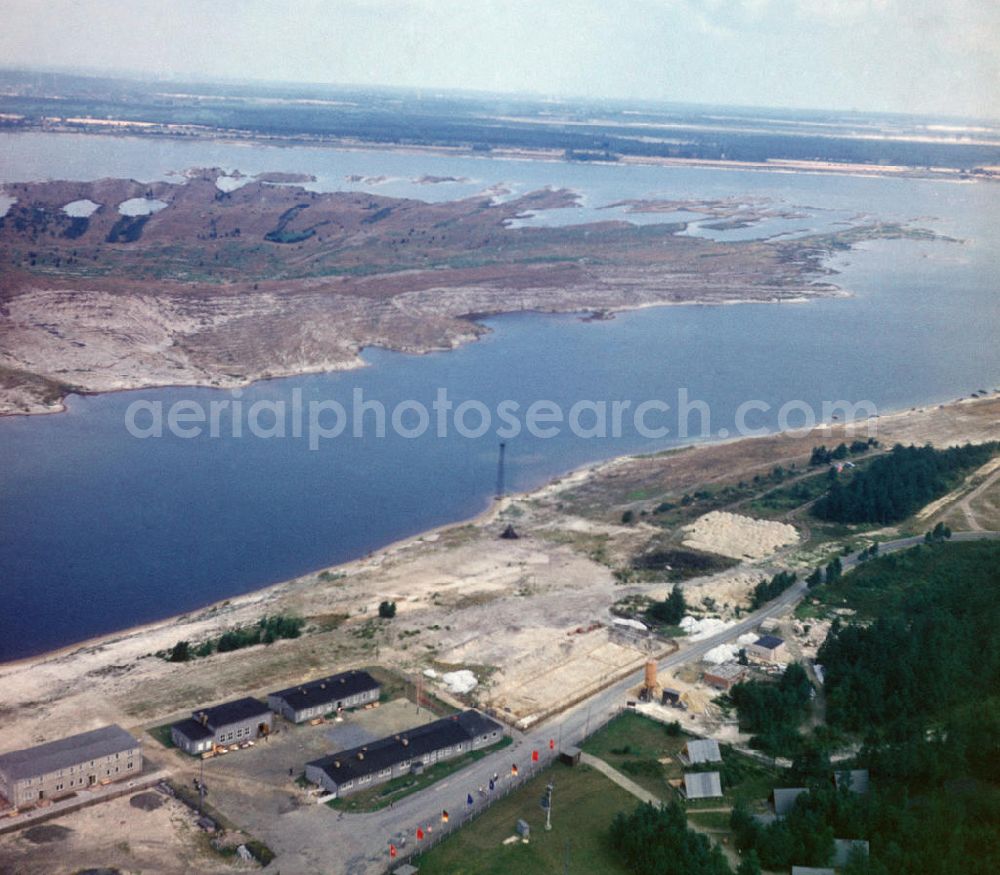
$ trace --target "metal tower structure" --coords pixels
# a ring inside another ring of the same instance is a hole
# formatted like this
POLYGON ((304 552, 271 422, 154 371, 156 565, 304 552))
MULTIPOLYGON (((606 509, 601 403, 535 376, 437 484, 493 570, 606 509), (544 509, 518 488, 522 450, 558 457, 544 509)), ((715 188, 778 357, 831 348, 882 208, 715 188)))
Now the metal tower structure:
POLYGON ((500 442, 499 447, 495 500, 502 500, 505 494, 505 460, 506 442, 500 442))

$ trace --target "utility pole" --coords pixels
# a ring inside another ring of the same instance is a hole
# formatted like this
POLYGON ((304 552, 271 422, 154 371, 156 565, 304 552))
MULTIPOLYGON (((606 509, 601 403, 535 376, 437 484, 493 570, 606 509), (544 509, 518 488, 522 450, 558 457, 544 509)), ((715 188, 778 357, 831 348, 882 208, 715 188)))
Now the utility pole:
POLYGON ((502 441, 499 445, 499 450, 496 487, 495 499, 500 502, 505 494, 505 457, 506 443, 502 441))
POLYGON ((201 759, 200 766, 200 775, 198 788, 199 790, 199 816, 203 816, 203 805, 205 793, 204 772, 204 759, 201 759))
POLYGON ((552 801, 554 785, 551 781, 547 786, 548 801, 546 811, 546 823, 545 827, 546 831, 551 831, 551 821, 552 801))

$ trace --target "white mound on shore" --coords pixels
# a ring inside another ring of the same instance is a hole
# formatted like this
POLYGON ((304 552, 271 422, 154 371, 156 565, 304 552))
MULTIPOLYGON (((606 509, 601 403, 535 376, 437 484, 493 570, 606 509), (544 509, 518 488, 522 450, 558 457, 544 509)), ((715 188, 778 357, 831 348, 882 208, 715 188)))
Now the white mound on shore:
POLYGON ((684 546, 738 559, 759 559, 769 556, 781 547, 796 543, 799 539, 798 534, 793 526, 779 522, 759 520, 722 511, 713 511, 699 518, 682 530, 686 533, 684 546))
POLYGON ((449 672, 441 675, 441 680, 451 693, 459 695, 468 693, 478 685, 478 681, 472 671, 468 670, 460 670, 453 672, 449 672))

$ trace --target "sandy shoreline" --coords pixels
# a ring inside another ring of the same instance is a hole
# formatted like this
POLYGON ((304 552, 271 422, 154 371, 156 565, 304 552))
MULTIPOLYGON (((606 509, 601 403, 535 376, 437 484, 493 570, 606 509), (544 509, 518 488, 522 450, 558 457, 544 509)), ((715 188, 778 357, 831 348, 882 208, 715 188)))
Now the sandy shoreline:
MULTIPOLYGON (((372 563, 398 554, 416 545, 432 542, 452 530, 469 526, 484 526, 496 520, 503 509, 514 503, 548 498, 634 462, 699 449, 729 446, 742 443, 803 436, 802 430, 749 437, 712 438, 648 454, 627 454, 593 462, 551 477, 545 483, 526 491, 507 495, 502 502, 492 501, 479 513, 388 542, 361 556, 330 566, 323 566, 301 575, 227 598, 214 600, 182 613, 95 636, 48 651, 0 663, 0 678, 9 670, 65 658, 80 652, 102 648, 137 637, 152 637, 175 628, 183 622, 197 617, 220 612, 231 614, 253 606, 263 607, 302 582, 325 572, 336 575, 366 569, 372 563)), ((931 402, 921 406, 879 414, 874 425, 876 433, 917 418, 931 411, 957 408, 961 405, 1000 406, 1000 400, 994 396, 975 399, 962 399, 946 404, 931 402)), ((825 436, 836 438, 842 431, 847 435, 867 435, 871 424, 860 422, 854 423, 821 423, 805 434, 820 440, 825 436)))

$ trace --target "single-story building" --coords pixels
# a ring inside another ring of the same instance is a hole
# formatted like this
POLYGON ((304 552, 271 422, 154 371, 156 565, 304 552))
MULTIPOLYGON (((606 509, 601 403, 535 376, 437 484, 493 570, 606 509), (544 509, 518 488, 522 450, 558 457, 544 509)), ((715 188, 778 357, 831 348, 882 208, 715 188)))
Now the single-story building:
POLYGON ((839 839, 834 838, 834 854, 831 863, 835 868, 842 868, 848 865, 853 855, 856 853, 867 858, 869 855, 869 842, 864 840, 839 839))
POLYGON ((686 745, 686 758, 689 764, 694 765, 704 763, 712 763, 721 762, 722 758, 719 746, 717 741, 713 739, 690 740, 686 745))
POLYGON ((213 750, 215 746, 224 746, 258 738, 269 734, 273 727, 273 714, 267 705, 254 698, 247 697, 194 712, 191 718, 178 722, 171 727, 171 736, 175 745, 189 754, 196 755, 213 750))
POLYGON ((772 796, 775 814, 780 817, 784 817, 791 811, 795 804, 796 799, 801 795, 808 792, 808 789, 803 787, 798 787, 794 788, 775 788, 772 792, 772 796))
POLYGON ((736 663, 725 663, 705 670, 703 674, 703 679, 706 684, 722 691, 728 692, 731 687, 745 679, 748 673, 747 668, 736 663))
POLYGON ((772 635, 764 635, 755 642, 746 648, 748 653, 766 661, 773 662, 779 662, 784 655, 785 651, 785 642, 779 637, 772 635))
POLYGON ((379 700, 381 686, 368 672, 358 670, 345 672, 316 680, 294 687, 268 694, 267 703, 271 710, 293 723, 301 723, 343 709, 356 708, 379 700))
POLYGON ((15 807, 23 807, 43 800, 62 797, 92 786, 134 777, 142 772, 142 757, 141 742, 116 724, 33 747, 0 754, 0 794, 15 807))
POLYGON ((802 866, 792 866, 792 875, 836 875, 835 870, 831 868, 821 868, 802 866))
POLYGON ((723 797, 720 772, 688 772, 684 776, 685 795, 687 799, 699 799, 723 797))
POLYGON ((467 710, 389 737, 383 738, 365 745, 336 753, 305 764, 305 775, 307 780, 340 797, 361 791, 444 760, 500 742, 503 734, 501 724, 474 710, 467 710))
POLYGON ((854 770, 840 770, 834 772, 835 785, 838 789, 845 788, 857 794, 866 794, 869 790, 870 778, 868 769, 856 769, 854 770))

